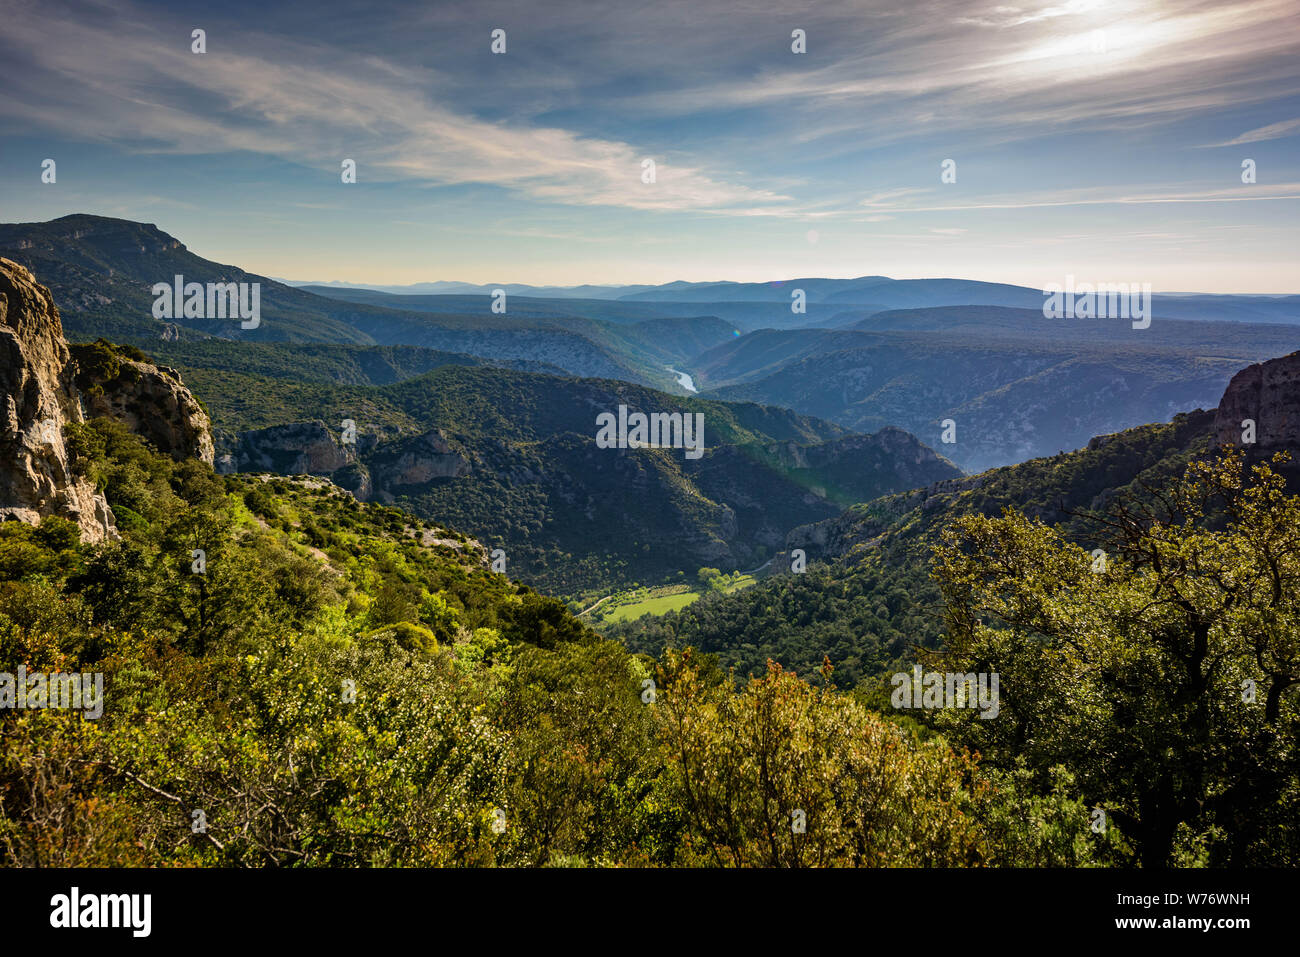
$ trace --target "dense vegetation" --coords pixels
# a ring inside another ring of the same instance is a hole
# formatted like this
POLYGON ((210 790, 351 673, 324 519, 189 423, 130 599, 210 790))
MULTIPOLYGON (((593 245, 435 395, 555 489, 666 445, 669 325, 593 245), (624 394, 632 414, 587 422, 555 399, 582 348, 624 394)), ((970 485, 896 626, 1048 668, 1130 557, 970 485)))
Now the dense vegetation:
POLYGON ((1095 519, 1108 556, 1103 563, 1044 524, 1009 509, 1002 517, 967 516, 946 530, 937 562, 946 602, 946 649, 937 666, 949 672, 998 671, 1002 680, 1001 709, 996 720, 969 720, 972 711, 946 710, 937 723, 997 766, 1027 766, 1046 784, 1046 768, 1070 767, 1079 788, 1123 834, 1143 866, 1253 864, 1294 867, 1300 857, 1300 627, 1300 498, 1287 494, 1285 480, 1263 462, 1247 470, 1238 454, 1192 464, 1187 475, 1149 500, 1127 500, 1095 519))
POLYGON ((1146 426, 1097 439, 1086 449, 989 471, 981 475, 881 498, 857 506, 824 525, 836 547, 819 551, 811 540, 805 543, 810 561, 804 574, 791 573, 789 559, 773 561, 774 574, 742 593, 706 596, 678 612, 605 629, 634 650, 654 655, 669 645, 691 645, 718 656, 723 665, 751 675, 763 674, 769 657, 804 674, 815 672, 824 656, 833 663, 835 684, 847 689, 888 669, 911 666, 919 649, 938 647, 943 630, 943 602, 932 572, 932 556, 943 529, 964 514, 998 516, 1007 506, 1061 528, 1066 539, 1094 548, 1096 528, 1079 514, 1105 508, 1116 496, 1173 481, 1208 447, 1209 414, 1177 415, 1172 423, 1146 426))
POLYGON ((337 434, 347 418, 367 442, 354 469, 364 471, 389 502, 428 519, 455 526, 507 551, 512 574, 553 594, 573 595, 592 588, 607 591, 636 582, 659 583, 682 569, 692 572, 703 561, 729 563, 729 570, 759 565, 791 526, 832 516, 847 504, 955 472, 949 463, 908 461, 916 446, 899 432, 894 444, 837 446, 846 430, 777 408, 673 396, 625 382, 557 377, 463 356, 391 347, 323 346, 308 353, 283 343, 154 343, 157 359, 177 368, 211 413, 219 454, 237 448, 236 432, 317 418, 337 434), (705 421, 704 457, 687 460, 681 450, 593 450, 596 414, 622 405, 639 410, 702 413, 705 421), (466 475, 399 486, 387 481, 387 472, 406 450, 402 442, 437 428, 466 460, 466 475), (819 447, 820 459, 793 466, 789 447, 819 447))
MULTIPOLYGON (((161 458, 116 423, 97 420, 68 429, 77 467, 103 488, 119 519, 120 540, 84 547, 68 521, 0 525, 0 659, 36 672, 103 672, 106 704, 98 721, 64 709, 5 709, 0 715, 0 863, 36 865, 915 865, 1266 864, 1295 862, 1299 659, 1293 626, 1300 597, 1300 505, 1265 467, 1249 478, 1233 460, 1172 478, 1163 498, 1181 510, 1154 525, 1138 500, 1110 509, 1112 565, 1099 576, 1089 553, 1031 517, 970 514, 944 531, 937 570, 949 640, 941 667, 1003 674, 1003 716, 986 722, 967 710, 899 713, 867 682, 852 695, 836 690, 829 661, 804 679, 772 662, 750 680, 723 672, 712 656, 679 644, 652 660, 587 629, 560 604, 489 571, 479 544, 395 509, 359 504, 322 481, 215 475, 202 463, 161 458), (1259 687, 1253 704, 1240 696, 1245 679, 1259 687)), ((861 665, 878 677, 884 658, 861 665)))
MULTIPOLYGON (((658 662, 633 655, 582 626, 559 604, 488 571, 477 544, 393 509, 360 505, 323 483, 243 476, 220 478, 200 463, 163 459, 112 421, 96 420, 68 431, 78 466, 104 489, 118 517, 121 540, 82 547, 72 524, 51 517, 35 528, 14 522, 0 527, 0 656, 35 672, 102 672, 107 703, 98 721, 60 709, 5 709, 0 716, 0 860, 29 865, 182 864, 923 864, 1093 860, 1093 846, 1070 838, 1061 846, 1037 833, 1006 840, 1000 828, 1023 796, 1015 784, 983 775, 976 760, 935 740, 921 740, 848 699, 817 689, 776 667, 757 681, 736 685, 704 655, 672 652, 658 662), (206 569, 194 573, 195 549, 205 551, 206 569), (788 823, 798 809, 807 829, 788 823)), ((1080 836, 1086 808, 1061 795, 1044 812, 1064 834, 1080 836)))

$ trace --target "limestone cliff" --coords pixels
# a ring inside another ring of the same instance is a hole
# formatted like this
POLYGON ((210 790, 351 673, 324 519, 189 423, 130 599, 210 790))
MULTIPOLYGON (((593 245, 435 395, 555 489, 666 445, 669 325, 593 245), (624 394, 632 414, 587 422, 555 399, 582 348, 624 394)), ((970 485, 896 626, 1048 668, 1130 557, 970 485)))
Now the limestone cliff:
POLYGON ((853 500, 866 500, 886 474, 894 487, 919 487, 961 476, 961 470, 906 431, 892 427, 886 427, 873 434, 855 434, 813 445, 803 445, 793 442, 779 443, 767 446, 767 451, 776 457, 784 468, 821 476, 817 484, 842 488, 853 500))
POLYGON ((369 463, 376 483, 385 489, 422 484, 437 478, 458 478, 470 473, 470 462, 450 444, 441 429, 434 430, 396 442, 382 448, 369 463))
POLYGON ((64 426, 84 421, 74 380, 75 366, 63 335, 60 317, 50 293, 26 268, 0 257, 0 406, 0 518, 36 524, 48 515, 59 515, 77 523, 84 540, 94 542, 116 535, 113 516, 106 501, 89 480, 72 472, 63 435, 64 426))
POLYGON ((1252 365, 1238 372, 1230 381, 1216 412, 1214 424, 1215 438, 1219 444, 1241 445, 1244 420, 1254 420, 1256 433, 1255 451, 1264 452, 1300 446, 1300 351, 1289 355, 1252 365))
POLYGON ((104 416, 120 420, 160 451, 177 459, 197 458, 212 466, 214 460, 214 448, 209 417, 175 370, 129 357, 100 342, 92 345, 70 347, 78 366, 76 384, 81 390, 83 406, 88 417, 104 416))
POLYGON ((223 458, 220 471, 264 471, 287 475, 307 474, 314 475, 328 475, 349 465, 354 459, 347 448, 338 443, 323 421, 313 420, 246 431, 239 434, 236 447, 229 459, 223 458))
POLYGON ((308 474, 328 477, 363 501, 375 498, 390 502, 396 489, 424 484, 436 479, 465 477, 471 470, 470 460, 449 442, 445 434, 439 429, 381 444, 373 434, 357 434, 355 444, 344 445, 322 420, 314 420, 241 432, 236 438, 233 451, 221 456, 217 466, 219 472, 263 471, 286 475, 308 474))

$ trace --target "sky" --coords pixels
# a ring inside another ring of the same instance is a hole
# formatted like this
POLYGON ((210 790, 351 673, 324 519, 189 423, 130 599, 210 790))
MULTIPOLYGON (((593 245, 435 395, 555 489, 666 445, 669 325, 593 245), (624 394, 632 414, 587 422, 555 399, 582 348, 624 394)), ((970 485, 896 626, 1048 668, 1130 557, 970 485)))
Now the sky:
POLYGON ((1150 2, 1146 0, 818 2, 715 0, 360 3, 163 3, 0 0, 0 222, 33 222, 81 211, 153 223, 202 256, 261 274, 299 280, 400 284, 442 280, 563 285, 869 276, 956 277, 1043 287, 1057 281, 1150 282, 1155 290, 1300 294, 1300 0, 1150 2), (56 182, 41 182, 44 159, 56 160, 56 182), (356 162, 356 183, 341 182, 343 160, 356 162), (206 52, 193 53, 193 30, 205 30, 206 52), (492 52, 492 31, 504 30, 505 53, 492 52), (1243 182, 1243 162, 1254 161, 1255 183, 1243 182), (806 52, 794 53, 793 31, 803 31, 806 52))

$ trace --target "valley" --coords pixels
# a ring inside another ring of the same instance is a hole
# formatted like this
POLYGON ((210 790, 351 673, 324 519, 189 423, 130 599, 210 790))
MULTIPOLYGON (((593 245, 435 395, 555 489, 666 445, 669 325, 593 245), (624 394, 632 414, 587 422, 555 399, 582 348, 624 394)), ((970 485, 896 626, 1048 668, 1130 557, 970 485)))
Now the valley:
MULTIPOLYGON (((646 616, 656 616, 681 609, 697 600, 705 593, 731 594, 756 584, 758 579, 752 574, 739 571, 726 576, 716 569, 700 569, 698 585, 683 583, 631 588, 607 595, 584 608, 577 608, 590 600, 590 596, 582 596, 570 601, 570 607, 579 619, 584 619, 596 626, 634 621, 646 616)), ((679 572, 675 578, 682 579, 686 575, 679 572)))
POLYGON ((1229 944, 1287 936, 1300 841, 1300 48, 1296 1, 772 4, 742 0, 249 4, 0 0, 0 855, 0 898, 16 941, 74 930, 171 946, 376 948, 423 919, 535 949, 544 927, 636 950, 738 943, 721 889, 780 879, 767 919, 814 936, 813 923, 863 909, 875 950, 954 937, 936 913, 975 914, 972 936, 1003 949, 1192 928, 1229 944), (616 905, 556 912, 554 888, 586 903, 616 888, 616 905))
MULTIPOLYGON (((0 590, 33 607, 4 606, 47 629, 40 592, 52 580, 83 603, 91 631, 132 616, 121 641, 155 642, 202 662, 238 648, 248 701, 318 669, 346 675, 344 656, 364 654, 377 674, 412 668, 457 700, 441 713, 460 723, 485 710, 518 771, 489 786, 526 808, 547 776, 591 743, 593 721, 618 749, 652 704, 689 721, 735 714, 759 694, 805 695, 810 708, 844 708, 911 754, 948 740, 980 749, 983 803, 967 808, 980 834, 993 834, 1018 800, 1020 740, 1035 719, 1023 710, 1037 657, 978 640, 1017 641, 971 601, 997 601, 1033 576, 1030 606, 1060 607, 1088 588, 1103 590, 1070 615, 1109 614, 1101 628, 1127 629, 1127 590, 1149 587, 1108 529, 1205 474, 1223 494, 1254 496, 1300 488, 1300 473, 1281 459, 1248 491, 1233 460, 1245 420, 1259 427, 1244 455, 1254 464, 1300 447, 1295 400, 1300 364, 1292 324, 1159 320, 1132 340, 1113 327, 1068 325, 1047 336, 1040 313, 1005 305, 947 306, 871 311, 835 328, 738 330, 716 318, 546 316, 494 318, 420 308, 386 318, 370 294, 338 307, 268 289, 263 324, 312 339, 243 337, 232 328, 187 329, 137 316, 117 285, 132 256, 120 254, 107 274, 83 265, 74 282, 106 291, 68 312, 68 329, 123 335, 67 344, 53 297, 20 264, 0 260, 16 377, 8 387, 19 418, 0 553, 0 590), (893 714, 889 679, 939 660, 974 674, 994 654, 1003 696, 979 715, 1006 714, 991 734, 943 709, 893 714), (703 441, 642 440, 632 424, 680 422, 703 441), (581 681, 568 706, 577 724, 556 729, 553 686, 581 681), (286 669, 284 651, 267 652, 287 628, 313 661, 286 669), (1114 554, 1115 580, 1080 578, 1098 548, 1114 554), (575 335, 608 366, 585 367, 559 337, 575 335), (727 702, 681 712, 706 687, 727 702), (1007 560, 981 565, 979 551, 1007 547, 1007 560), (954 420, 956 443, 938 437, 939 416, 954 420), (987 592, 977 579, 1018 569, 987 592), (1249 360, 1271 349, 1285 354, 1260 365, 1249 360), (1043 442, 1075 447, 1041 456, 1043 442), (18 382, 41 383, 33 399, 18 382)), ((1140 834, 1140 849, 1057 850, 1051 861, 1161 861, 1173 852, 1163 837, 1140 834)), ((655 758, 627 757, 616 786, 598 775, 589 800, 656 800, 637 782, 655 758)), ((423 860, 420 850, 385 836, 372 845, 325 825, 322 832, 381 861, 423 860)), ((1093 793, 1141 793, 1143 782, 1074 756, 1093 793)), ((1289 664, 1280 657, 1268 685, 1270 722, 1291 721, 1289 664)), ((1020 863, 1040 853, 1005 835, 978 846, 982 861, 1020 863)), ((1277 850, 1245 831, 1215 852, 1244 860, 1274 860, 1277 850)), ((474 844, 456 852, 496 860, 547 860, 548 848, 524 842, 508 852, 474 844)), ((1040 766, 1077 750, 1077 732, 1046 736, 1032 759, 1040 766)), ((152 756, 150 773, 169 783, 209 773, 152 756)), ((586 832, 571 845, 587 855, 629 853, 586 832)), ((225 856, 277 854, 257 836, 232 843, 225 856)), ((1055 791, 1061 816, 1083 815, 1082 798, 1055 791)), ((382 749, 383 734, 351 725, 342 734, 382 749)), ((110 760, 123 761, 122 724, 110 722, 110 760)), ((695 861, 688 852, 661 847, 646 861, 695 861)), ((1076 638, 1075 619, 1033 626, 1076 638)), ((376 759, 397 777, 406 751, 376 759)), ((671 780, 699 782, 695 765, 681 764, 671 780)), ((661 826, 624 822, 652 843, 661 826)), ((188 785, 224 794, 235 782, 188 785)), ((523 811, 537 828, 549 810, 523 811)), ((231 732, 209 728, 213 749, 231 732)), ((660 723, 634 733, 669 734, 660 723)))
MULTIPOLYGON (((510 284, 505 315, 491 312, 491 288, 409 293, 319 285, 291 286, 202 259, 152 225, 75 215, 51 223, 0 225, 0 253, 38 270, 52 285, 74 340, 108 337, 177 363, 194 376, 222 373, 239 413, 222 412, 219 431, 286 424, 275 404, 253 402, 258 386, 236 382, 245 355, 228 342, 249 345, 249 357, 277 355, 277 364, 255 358, 258 368, 285 381, 304 363, 286 359, 299 344, 324 347, 298 352, 343 357, 354 367, 380 355, 401 356, 374 384, 425 373, 440 363, 473 364, 586 378, 618 379, 676 395, 778 406, 864 434, 900 427, 968 473, 1082 447, 1092 436, 1169 418, 1181 410, 1212 406, 1233 374, 1248 364, 1300 349, 1300 297, 1155 295, 1153 324, 1137 331, 1123 321, 1043 318, 1043 294, 1023 287, 956 280, 794 279, 779 283, 671 283, 661 287, 594 289, 600 298, 579 296, 580 288, 545 290, 510 284), (256 330, 223 320, 155 320, 149 312, 151 283, 179 274, 199 282, 261 280, 263 321, 256 330), (805 292, 810 310, 800 316, 789 309, 792 289, 805 292), (943 443, 941 422, 957 424, 956 442, 943 443)), ((378 429, 415 427, 370 397, 355 396, 378 429)), ((367 377, 356 370, 331 372, 319 383, 360 384, 367 377)), ((322 400, 300 414, 333 421, 322 400)))

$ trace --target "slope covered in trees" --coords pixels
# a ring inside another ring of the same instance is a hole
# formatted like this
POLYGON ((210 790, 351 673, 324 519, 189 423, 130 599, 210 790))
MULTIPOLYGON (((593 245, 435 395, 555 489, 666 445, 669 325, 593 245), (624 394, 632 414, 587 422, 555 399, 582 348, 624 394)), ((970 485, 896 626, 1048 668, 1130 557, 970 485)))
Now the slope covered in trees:
POLYGON ((1010 506, 1051 524, 1063 523, 1066 536, 1091 548, 1092 529, 1072 516, 1075 512, 1102 508, 1123 490, 1163 482, 1180 475, 1192 458, 1209 450, 1213 414, 1198 412, 1176 416, 1171 423, 1146 426, 1097 439, 1087 448, 876 499, 853 507, 834 519, 792 531, 786 545, 806 551, 807 572, 793 574, 789 557, 774 562, 775 573, 756 586, 730 595, 708 595, 677 612, 608 629, 634 649, 654 654, 669 644, 693 645, 748 674, 761 674, 769 657, 804 674, 816 671, 824 655, 835 665, 835 683, 847 689, 887 668, 909 666, 918 647, 937 647, 942 631, 942 601, 931 575, 931 558, 943 527, 965 514, 997 515, 1010 506))
POLYGON ((339 445, 343 420, 353 420, 359 437, 348 486, 374 498, 457 527, 507 551, 514 574, 556 595, 659 580, 706 563, 733 570, 760 565, 793 526, 833 516, 849 503, 959 474, 960 470, 898 429, 858 437, 833 424, 773 407, 676 396, 626 382, 563 377, 497 367, 465 356, 446 362, 424 350, 385 350, 332 346, 304 359, 298 371, 295 348, 278 344, 182 343, 159 348, 205 401, 217 432, 218 454, 239 450, 240 432, 319 419, 326 444, 339 445), (594 446, 597 414, 616 411, 623 404, 631 411, 703 415, 702 455, 688 457, 679 449, 602 449, 594 446), (427 454, 419 438, 435 429, 459 462, 458 473, 407 479, 404 464, 427 454))
POLYGON ((1036 800, 1011 779, 985 775, 974 758, 935 739, 922 740, 838 693, 816 689, 776 667, 757 681, 735 684, 705 656, 671 653, 657 663, 598 637, 551 600, 487 570, 477 543, 387 508, 359 504, 322 482, 214 475, 205 464, 160 457, 117 423, 99 418, 72 431, 77 467, 104 489, 120 520, 121 539, 84 547, 68 522, 0 526, 0 654, 34 673, 101 673, 104 712, 95 720, 60 708, 9 708, 0 713, 0 861, 7 865, 485 865, 641 864, 720 865, 1088 863, 1106 858, 1108 845, 1082 839, 1086 807, 1064 794, 1036 800), (1030 799, 1054 825, 1050 835, 1006 827, 1030 799))
POLYGON ((945 652, 925 668, 1001 675, 997 720, 961 708, 902 712, 892 706, 883 674, 851 694, 835 689, 829 661, 807 680, 773 662, 752 679, 725 674, 712 656, 685 646, 649 659, 590 631, 557 603, 488 570, 478 543, 393 509, 359 504, 322 481, 214 475, 204 463, 157 456, 120 425, 100 418, 70 430, 77 465, 102 488, 120 519, 121 539, 84 547, 68 521, 0 526, 0 653, 34 673, 102 673, 103 713, 96 720, 59 708, 7 708, 0 715, 0 860, 9 865, 647 865, 742 866, 1291 864, 1296 859, 1297 607, 1300 603, 1300 502, 1266 466, 1247 472, 1236 458, 1207 462, 1085 519, 1104 529, 1111 562, 1099 573, 1092 552, 1013 508, 996 517, 970 512, 942 529, 935 575, 944 596, 945 652))

